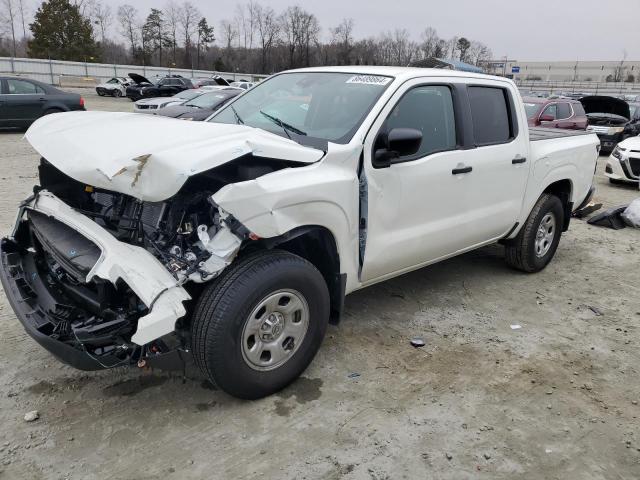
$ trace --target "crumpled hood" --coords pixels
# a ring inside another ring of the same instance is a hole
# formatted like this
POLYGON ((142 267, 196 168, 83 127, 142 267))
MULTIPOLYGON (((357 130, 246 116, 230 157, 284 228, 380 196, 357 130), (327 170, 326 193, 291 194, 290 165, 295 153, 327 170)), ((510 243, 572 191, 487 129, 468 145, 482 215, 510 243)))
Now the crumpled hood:
POLYGON ((189 177, 221 165, 247 154, 303 163, 314 163, 323 157, 324 151, 299 145, 295 142, 263 130, 241 125, 234 125, 205 122, 188 122, 181 120, 131 113, 95 112, 68 112, 40 117, 27 131, 25 136, 35 150, 57 168, 75 180, 94 186, 130 195, 145 201, 160 201, 175 195, 189 177))

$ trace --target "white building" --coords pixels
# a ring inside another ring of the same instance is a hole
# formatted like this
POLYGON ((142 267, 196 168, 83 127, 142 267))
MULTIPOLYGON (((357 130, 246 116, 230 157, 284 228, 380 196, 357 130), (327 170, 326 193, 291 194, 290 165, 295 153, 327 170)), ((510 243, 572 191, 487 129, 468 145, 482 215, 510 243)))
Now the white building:
POLYGON ((536 62, 509 60, 492 60, 486 67, 487 73, 504 74, 517 81, 530 81, 563 82, 573 81, 578 82, 631 82, 636 83, 640 82, 640 61, 572 61, 536 62))

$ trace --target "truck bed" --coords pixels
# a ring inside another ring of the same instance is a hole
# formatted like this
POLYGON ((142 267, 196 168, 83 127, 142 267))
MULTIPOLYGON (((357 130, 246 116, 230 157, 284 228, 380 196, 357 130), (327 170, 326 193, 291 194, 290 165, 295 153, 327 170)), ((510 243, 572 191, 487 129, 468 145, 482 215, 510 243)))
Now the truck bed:
POLYGON ((529 127, 529 133, 530 141, 538 141, 543 140, 585 135, 590 135, 594 132, 579 130, 573 130, 552 128, 534 127, 529 127))

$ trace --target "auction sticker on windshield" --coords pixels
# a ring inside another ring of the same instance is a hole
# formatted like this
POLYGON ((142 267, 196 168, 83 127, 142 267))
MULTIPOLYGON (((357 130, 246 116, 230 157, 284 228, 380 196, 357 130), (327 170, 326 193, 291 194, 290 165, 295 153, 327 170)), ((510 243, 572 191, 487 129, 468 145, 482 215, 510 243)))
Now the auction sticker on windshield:
POLYGON ((387 85, 393 78, 383 76, 365 75, 357 75, 348 79, 345 83, 368 84, 383 85, 387 85))

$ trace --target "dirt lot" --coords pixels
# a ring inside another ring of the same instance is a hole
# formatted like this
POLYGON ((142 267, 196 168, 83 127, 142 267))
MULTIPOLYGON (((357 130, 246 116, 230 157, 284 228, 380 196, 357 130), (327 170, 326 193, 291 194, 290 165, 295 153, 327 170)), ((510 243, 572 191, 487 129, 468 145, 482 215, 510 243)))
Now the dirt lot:
MULTIPOLYGON (((640 340, 640 232, 629 229, 614 232, 574 221, 550 266, 540 274, 526 275, 505 268, 501 247, 486 248, 350 295, 343 323, 330 329, 321 351, 303 377, 282 393, 256 402, 241 402, 212 389, 192 370, 185 381, 181 375, 134 369, 84 373, 61 365, 26 335, 0 292, 0 478, 57 479, 142 479, 163 478, 396 479, 403 478, 464 479, 640 479, 640 384, 639 380, 640 340), (427 340, 424 349, 412 349, 408 340, 418 334, 427 340), (24 422, 24 413, 38 409, 41 418, 33 423, 24 422)), ((0 133, 0 230, 6 233, 13 223, 17 202, 27 195, 34 181, 38 157, 18 133, 0 133)), ((636 189, 610 186, 602 174, 604 158, 600 159, 597 198, 607 206, 626 203, 640 195, 636 189)), ((88 109, 132 110, 127 99, 104 99, 86 93, 88 109)))

